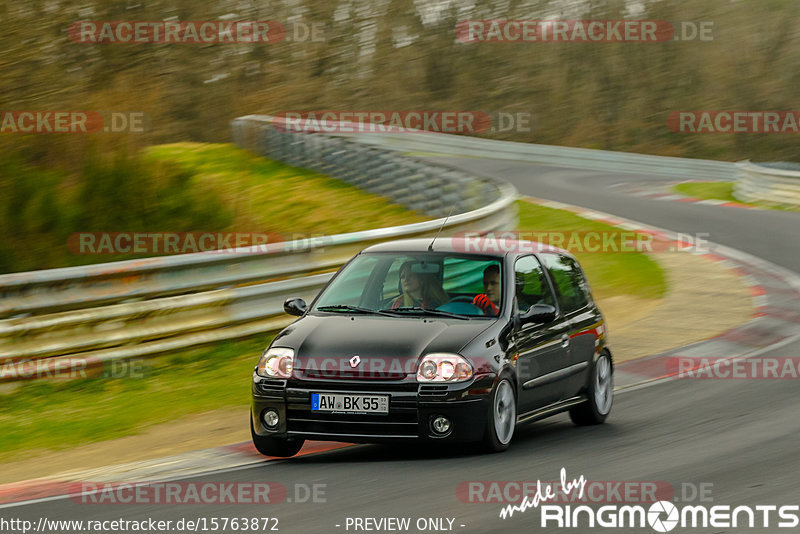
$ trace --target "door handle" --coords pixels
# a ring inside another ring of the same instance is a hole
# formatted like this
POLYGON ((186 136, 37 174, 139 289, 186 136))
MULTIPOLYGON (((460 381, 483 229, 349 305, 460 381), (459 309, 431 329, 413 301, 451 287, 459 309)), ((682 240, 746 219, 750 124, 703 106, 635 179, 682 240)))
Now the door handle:
POLYGON ((564 333, 561 337, 561 344, 562 348, 567 348, 569 345, 570 339, 568 335, 564 333))

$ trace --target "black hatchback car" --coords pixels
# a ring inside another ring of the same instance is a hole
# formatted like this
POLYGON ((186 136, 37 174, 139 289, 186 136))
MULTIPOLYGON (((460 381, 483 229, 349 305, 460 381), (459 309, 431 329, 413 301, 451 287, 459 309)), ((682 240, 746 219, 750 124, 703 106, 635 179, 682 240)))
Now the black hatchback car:
POLYGON ((438 238, 432 245, 430 239, 410 239, 371 246, 352 258, 328 283, 309 307, 302 299, 287 299, 284 311, 301 317, 278 334, 261 356, 253 374, 251 428, 254 445, 264 455, 286 457, 297 454, 306 439, 352 442, 374 442, 408 440, 481 441, 490 452, 508 448, 517 424, 567 411, 576 425, 603 423, 610 411, 613 397, 613 367, 603 316, 594 302, 586 278, 575 258, 566 251, 526 241, 495 243, 482 239, 438 238))

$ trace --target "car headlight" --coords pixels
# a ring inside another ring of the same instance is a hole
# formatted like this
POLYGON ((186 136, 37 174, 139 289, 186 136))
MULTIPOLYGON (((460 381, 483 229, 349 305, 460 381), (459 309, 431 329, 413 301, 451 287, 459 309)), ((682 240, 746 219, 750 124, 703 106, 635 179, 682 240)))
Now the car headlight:
POLYGON ((292 373, 294 354, 294 350, 289 348, 280 348, 275 347, 265 350, 260 359, 257 366, 256 373, 260 376, 274 378, 289 378, 292 373))
POLYGON ((473 374, 473 368, 469 361, 457 354, 443 353, 432 353, 424 356, 420 362, 417 373, 417 378, 418 382, 460 382, 472 378, 473 374))

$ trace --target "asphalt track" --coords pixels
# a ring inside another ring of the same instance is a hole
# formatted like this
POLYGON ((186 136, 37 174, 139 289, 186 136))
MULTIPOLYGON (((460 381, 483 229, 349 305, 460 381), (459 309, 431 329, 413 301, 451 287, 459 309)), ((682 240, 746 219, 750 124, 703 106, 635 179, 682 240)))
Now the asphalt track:
MULTIPOLYGON (((468 448, 426 448, 362 445, 282 461, 271 461, 238 470, 203 474, 192 481, 269 481, 284 484, 292 500, 294 484, 325 484, 323 502, 286 502, 264 505, 85 505, 66 499, 31 504, 2 510, 2 517, 65 519, 160 519, 230 517, 278 517, 281 532, 316 533, 367 531, 346 528, 348 518, 411 517, 411 532, 417 532, 416 518, 452 518, 454 531, 472 533, 545 531, 554 532, 565 530, 552 524, 541 528, 539 510, 531 509, 504 520, 499 517, 501 503, 470 503, 457 489, 466 481, 556 481, 562 466, 570 479, 582 475, 593 481, 664 481, 675 489, 674 499, 681 500, 683 484, 710 484, 713 505, 800 505, 798 439, 800 435, 800 385, 797 380, 674 380, 618 394, 607 425, 578 429, 564 415, 518 428, 511 448, 503 454, 481 455, 468 448)), ((600 210, 675 231, 710 233, 709 240, 753 254, 796 272, 800 272, 800 214, 667 202, 630 196, 611 186, 617 183, 663 180, 640 175, 618 175, 502 161, 431 158, 440 162, 508 180, 524 194, 600 210)), ((800 357, 798 342, 791 340, 763 355, 800 357)), ((714 532, 787 531, 773 526, 767 529, 715 528, 700 531, 714 532)), ((655 532, 650 526, 617 532, 655 532)), ((589 528, 573 528, 566 531, 583 532, 589 528)))
POLYGON ((526 163, 492 160, 444 158, 427 158, 432 161, 461 168, 475 173, 504 179, 516 186, 522 194, 569 203, 606 212, 683 233, 707 232, 711 241, 750 253, 796 272, 800 272, 800 213, 773 210, 747 210, 723 207, 659 201, 629 195, 614 188, 617 183, 658 183, 666 181, 664 177, 622 173, 616 174, 602 172, 532 165, 526 163))

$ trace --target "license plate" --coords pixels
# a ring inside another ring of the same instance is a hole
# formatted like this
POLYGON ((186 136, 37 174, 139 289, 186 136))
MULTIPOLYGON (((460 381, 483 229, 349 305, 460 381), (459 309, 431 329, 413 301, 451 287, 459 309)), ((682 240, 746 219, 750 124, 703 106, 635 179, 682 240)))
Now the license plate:
POLYGON ((362 395, 331 393, 312 393, 312 411, 327 412, 356 413, 388 413, 389 396, 385 395, 362 395))

